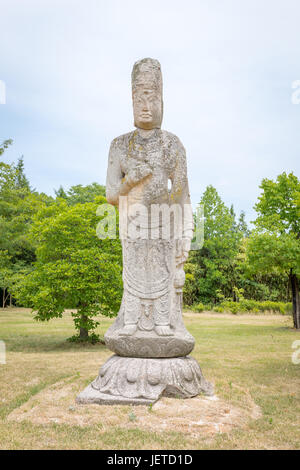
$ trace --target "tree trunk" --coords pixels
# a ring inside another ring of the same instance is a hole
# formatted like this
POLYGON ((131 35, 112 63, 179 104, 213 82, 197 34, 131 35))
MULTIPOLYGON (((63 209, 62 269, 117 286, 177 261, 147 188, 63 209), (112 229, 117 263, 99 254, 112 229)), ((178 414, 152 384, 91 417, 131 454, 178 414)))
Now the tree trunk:
MULTIPOLYGON (((82 327, 80 327, 80 339, 85 340, 88 338, 88 330, 86 328, 82 327)), ((81 314, 81 320, 83 323, 86 322, 87 318, 87 316, 83 314, 81 314)))
POLYGON ((290 271, 290 278, 292 293, 293 314, 293 316, 294 328, 299 329, 300 329, 300 305, 299 288, 299 284, 298 280, 297 275, 293 273, 292 268, 290 271))
POLYGON ((4 287, 3 289, 2 303, 2 307, 4 310, 5 306, 5 293, 6 289, 4 287))
POLYGON ((7 295, 5 297, 4 305, 6 306, 8 303, 9 293, 7 293, 7 295))

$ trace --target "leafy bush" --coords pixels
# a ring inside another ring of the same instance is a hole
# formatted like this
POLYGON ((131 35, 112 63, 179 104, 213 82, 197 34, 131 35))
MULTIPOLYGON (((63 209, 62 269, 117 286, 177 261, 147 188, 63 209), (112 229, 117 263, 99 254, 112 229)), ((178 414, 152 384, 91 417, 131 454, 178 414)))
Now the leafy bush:
POLYGON ((205 310, 205 306, 204 304, 200 302, 200 303, 197 304, 192 306, 192 310, 196 312, 200 312, 199 313, 204 311, 205 310))
POLYGON ((232 312, 230 313, 237 314, 240 310, 241 312, 240 306, 241 302, 225 301, 224 301, 220 304, 223 309, 223 311, 228 312, 232 312))
POLYGON ((215 306, 217 307, 214 307, 213 311, 218 313, 222 313, 224 312, 224 308, 220 306, 215 306))
POLYGON ((279 302, 269 301, 257 301, 250 299, 241 299, 238 303, 230 300, 225 300, 214 306, 210 305, 205 305, 202 303, 195 304, 191 307, 192 311, 196 312, 211 311, 219 313, 228 312, 235 314, 240 313, 257 313, 266 312, 279 313, 284 315, 287 314, 292 314, 292 304, 290 303, 279 302))
POLYGON ((190 306, 194 304, 197 299, 197 291, 196 293, 197 286, 195 280, 195 267, 194 265, 190 263, 186 263, 184 268, 186 273, 185 284, 183 290, 183 296, 184 304, 188 306, 190 306))
POLYGON ((269 301, 265 301, 261 302, 249 299, 244 299, 239 302, 225 301, 220 304, 224 310, 235 314, 239 312, 244 313, 250 312, 254 313, 265 312, 269 312, 285 314, 290 314, 292 311, 292 304, 290 303, 279 302, 269 301))

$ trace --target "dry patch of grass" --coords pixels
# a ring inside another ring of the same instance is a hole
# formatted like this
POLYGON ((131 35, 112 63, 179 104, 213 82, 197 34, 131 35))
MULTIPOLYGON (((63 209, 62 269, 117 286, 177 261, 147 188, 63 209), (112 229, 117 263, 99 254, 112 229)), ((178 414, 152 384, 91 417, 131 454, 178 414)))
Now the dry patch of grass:
POLYGON ((74 403, 74 398, 84 386, 83 381, 76 375, 47 387, 32 397, 25 403, 11 412, 7 417, 8 421, 14 421, 19 422, 28 421, 34 424, 47 425, 52 423, 82 426, 100 425, 103 433, 116 426, 127 429, 133 429, 137 427, 146 431, 162 433, 168 431, 183 432, 196 439, 207 439, 218 433, 228 433, 234 428, 246 426, 250 419, 258 419, 261 415, 261 411, 249 395, 245 396, 249 410, 234 406, 230 403, 216 397, 197 397, 190 399, 163 398, 151 407, 143 406, 119 406, 79 405, 74 403))

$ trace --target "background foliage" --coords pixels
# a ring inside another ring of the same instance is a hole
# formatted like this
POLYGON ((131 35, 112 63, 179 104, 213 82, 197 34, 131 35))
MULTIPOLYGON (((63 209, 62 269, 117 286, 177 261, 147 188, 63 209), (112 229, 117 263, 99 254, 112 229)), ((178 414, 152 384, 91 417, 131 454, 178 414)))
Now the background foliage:
MULTIPOLYGON (((71 309, 78 335, 74 339, 94 341, 98 339, 93 332, 98 324, 97 315, 101 314, 111 316, 117 314, 122 294, 122 253, 119 239, 100 240, 96 235, 96 227, 100 219, 96 212, 98 206, 106 202, 104 186, 94 183, 86 186, 76 185, 65 191, 61 185, 53 197, 38 192, 30 186, 25 174, 22 156, 15 165, 0 161, 0 291, 3 307, 13 304, 33 308, 36 320, 48 320, 55 317, 61 317, 65 309, 71 309)), ((204 244, 200 251, 191 251, 185 267, 186 279, 184 290, 184 303, 195 310, 213 309, 217 311, 252 311, 271 310, 285 313, 294 312, 294 326, 300 329, 299 295, 298 280, 300 272, 300 181, 295 175, 282 173, 275 181, 264 179, 261 184, 261 194, 255 206, 257 217, 252 232, 247 225, 244 212, 236 216, 233 206, 227 207, 214 187, 208 185, 200 201, 204 206, 204 244)), ((7 139, 0 147, 0 157, 13 141, 7 139)))

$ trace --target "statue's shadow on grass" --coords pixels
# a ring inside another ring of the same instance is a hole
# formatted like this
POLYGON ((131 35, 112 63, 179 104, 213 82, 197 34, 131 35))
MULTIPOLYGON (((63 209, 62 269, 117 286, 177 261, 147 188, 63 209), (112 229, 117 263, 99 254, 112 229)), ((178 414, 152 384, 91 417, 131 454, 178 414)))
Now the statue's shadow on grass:
POLYGON ((7 352, 26 352, 30 353, 49 352, 73 352, 78 351, 82 352, 103 351, 107 349, 103 342, 98 342, 94 344, 88 343, 76 343, 68 341, 67 337, 51 335, 47 336, 31 335, 15 335, 12 337, 2 338, 5 342, 7 352))

